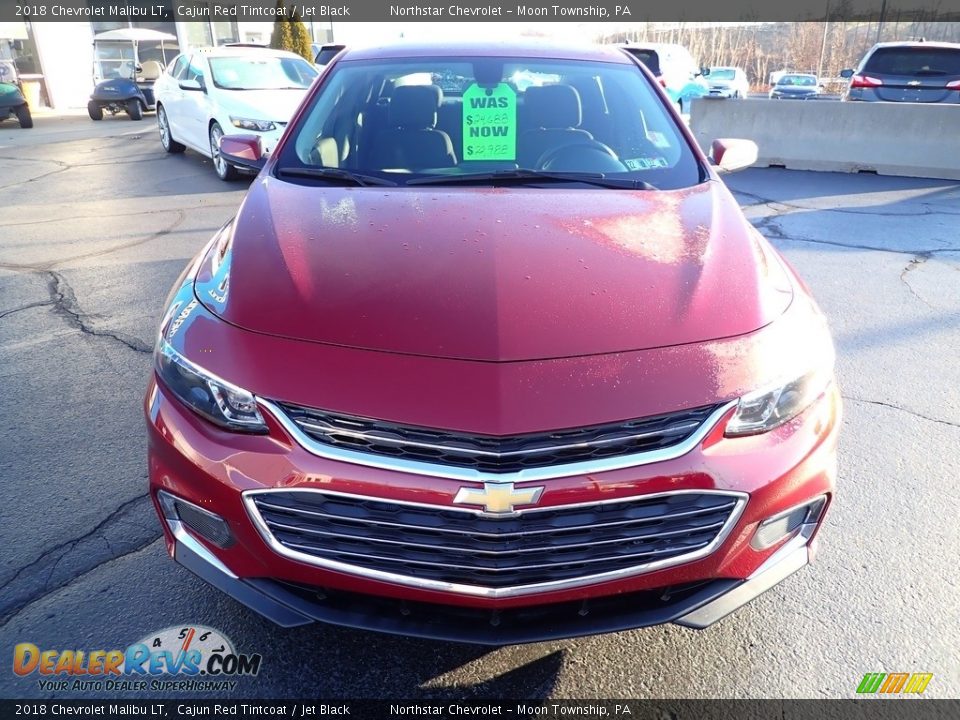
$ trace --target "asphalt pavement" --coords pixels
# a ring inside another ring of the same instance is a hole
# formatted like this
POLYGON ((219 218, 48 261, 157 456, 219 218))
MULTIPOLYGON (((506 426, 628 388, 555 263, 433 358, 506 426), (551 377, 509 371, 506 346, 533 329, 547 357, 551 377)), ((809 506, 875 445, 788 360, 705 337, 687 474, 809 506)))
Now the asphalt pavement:
POLYGON ((277 628, 195 578, 168 559, 146 491, 145 434, 140 405, 151 365, 150 353, 167 290, 188 261, 240 204, 247 183, 225 184, 215 177, 210 162, 190 152, 175 157, 162 153, 152 115, 141 121, 38 118, 34 131, 0 124, 0 548, 0 697, 92 697, 91 693, 42 691, 35 675, 20 679, 9 670, 13 645, 29 641, 42 648, 107 649, 126 646, 162 628, 197 623, 222 630, 242 652, 263 654, 261 675, 240 680, 231 697, 354 698, 851 697, 865 672, 932 672, 927 697, 960 697, 960 590, 958 586, 960 462, 960 182, 763 169, 727 177, 750 218, 802 274, 831 321, 838 350, 838 376, 845 400, 838 495, 825 524, 818 561, 721 623, 701 633, 674 625, 574 640, 493 649, 385 636, 318 625, 290 630, 277 628))

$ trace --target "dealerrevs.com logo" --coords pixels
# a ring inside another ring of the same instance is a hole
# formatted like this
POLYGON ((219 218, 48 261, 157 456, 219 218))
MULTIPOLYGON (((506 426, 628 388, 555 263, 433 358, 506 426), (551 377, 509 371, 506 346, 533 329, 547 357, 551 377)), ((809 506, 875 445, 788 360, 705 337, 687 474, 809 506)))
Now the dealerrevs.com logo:
POLYGON ((933 677, 933 673, 881 673, 866 673, 855 691, 859 694, 922 694, 933 677))
POLYGON ((13 672, 20 677, 36 676, 40 689, 47 691, 231 691, 237 686, 236 677, 258 675, 262 660, 261 654, 242 654, 237 652, 231 640, 217 630, 203 626, 189 625, 172 627, 150 635, 124 649, 95 650, 43 649, 30 642, 16 644, 13 655, 13 672))

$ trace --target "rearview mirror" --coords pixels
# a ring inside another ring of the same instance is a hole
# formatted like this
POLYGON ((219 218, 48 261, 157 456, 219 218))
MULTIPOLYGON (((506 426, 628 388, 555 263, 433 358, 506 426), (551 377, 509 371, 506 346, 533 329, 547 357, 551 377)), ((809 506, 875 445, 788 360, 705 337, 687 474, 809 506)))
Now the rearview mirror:
POLYGON ((845 78, 849 78, 853 76, 854 72, 852 69, 844 69, 840 71, 840 77, 845 78))
POLYGON ((712 163, 721 172, 731 172, 749 167, 757 161, 758 155, 758 147, 756 143, 750 140, 725 138, 713 140, 710 155, 712 163))
POLYGON ((231 165, 249 170, 258 171, 265 165, 260 136, 251 134, 238 134, 236 135, 223 135, 220 140, 220 153, 222 158, 231 165))

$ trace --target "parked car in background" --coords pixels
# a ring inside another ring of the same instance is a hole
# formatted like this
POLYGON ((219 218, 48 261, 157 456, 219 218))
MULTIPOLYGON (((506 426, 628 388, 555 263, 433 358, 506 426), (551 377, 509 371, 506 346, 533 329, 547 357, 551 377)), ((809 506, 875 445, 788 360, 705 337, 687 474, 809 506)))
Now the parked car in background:
POLYGON ((708 95, 710 91, 710 87, 704 78, 710 74, 709 68, 700 67, 687 48, 679 44, 659 43, 630 43, 623 46, 626 51, 638 59, 653 73, 672 101, 679 105, 681 112, 687 112, 690 100, 708 95))
POLYGON ((563 638, 673 622, 698 629, 712 624, 809 563, 834 490, 841 405, 829 327, 805 286, 773 246, 749 223, 717 172, 751 165, 758 151, 752 141, 716 140, 709 159, 664 102, 652 76, 619 48, 517 41, 495 46, 480 39, 470 44, 408 42, 347 50, 331 63, 269 158, 261 158, 259 135, 224 137, 221 152, 260 170, 235 216, 219 229, 177 281, 160 324, 154 370, 144 402, 149 445, 150 491, 173 559, 285 628, 318 621, 399 634, 496 645, 563 638))
POLYGON ((344 44, 326 44, 322 45, 315 43, 311 45, 314 56, 314 63, 321 69, 327 65, 338 53, 346 47, 344 44))
POLYGON ((745 71, 738 67, 711 67, 708 78, 709 92, 710 96, 734 98, 740 98, 747 97, 749 90, 749 84, 745 71))
POLYGON ((841 76, 849 79, 849 83, 841 99, 849 101, 870 101, 960 104, 960 43, 917 42, 891 42, 877 44, 869 51, 856 69, 842 70, 841 76))
POLYGON ((156 82, 154 89, 157 102, 157 114, 161 143, 168 153, 179 153, 188 147, 212 159, 217 175, 226 181, 238 176, 237 169, 224 161, 219 153, 219 140, 225 135, 255 132, 261 139, 264 152, 269 153, 276 145, 290 119, 318 72, 313 65, 294 53, 266 48, 234 47, 203 48, 178 56, 156 82))
POLYGON ((817 96, 821 93, 822 88, 815 74, 788 73, 779 77, 769 94, 770 99, 809 99, 817 96))

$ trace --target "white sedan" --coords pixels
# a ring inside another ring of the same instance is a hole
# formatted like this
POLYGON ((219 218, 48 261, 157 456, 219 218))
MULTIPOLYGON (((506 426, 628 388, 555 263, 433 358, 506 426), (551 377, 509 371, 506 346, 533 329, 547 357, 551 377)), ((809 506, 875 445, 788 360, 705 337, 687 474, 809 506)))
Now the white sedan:
POLYGON ((314 66, 296 54, 267 48, 218 47, 195 50, 178 56, 156 82, 154 88, 157 104, 157 116, 161 142, 167 153, 179 153, 188 147, 212 159, 217 175, 224 180, 236 179, 238 170, 223 160, 219 151, 219 140, 223 135, 256 133, 261 136, 264 154, 269 154, 277 144, 287 124, 318 73, 314 66))

